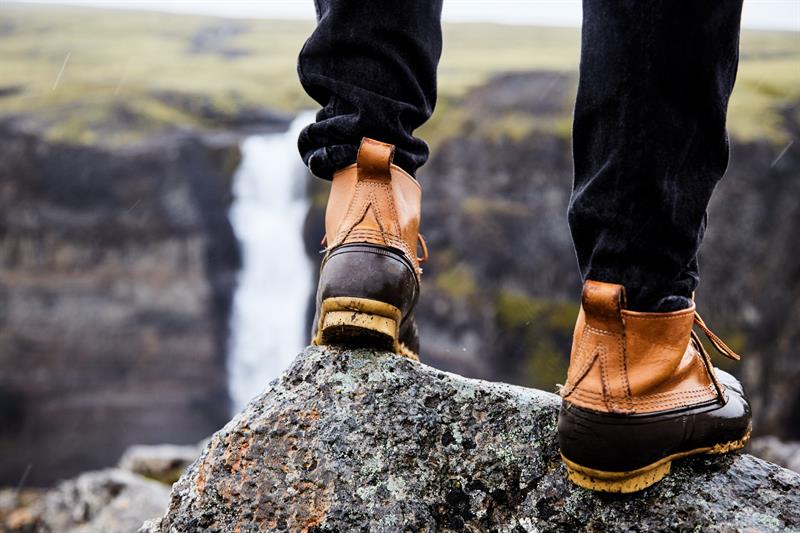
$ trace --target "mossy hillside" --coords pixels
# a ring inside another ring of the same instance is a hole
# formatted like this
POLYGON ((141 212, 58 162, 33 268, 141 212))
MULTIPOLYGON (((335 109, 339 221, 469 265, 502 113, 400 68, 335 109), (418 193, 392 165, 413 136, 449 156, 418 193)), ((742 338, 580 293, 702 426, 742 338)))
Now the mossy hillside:
POLYGON ((574 325, 578 314, 579 305, 574 302, 535 297, 521 292, 502 289, 496 294, 495 301, 496 316, 500 330, 504 332, 501 342, 525 360, 523 381, 537 388, 553 391, 558 383, 563 383, 569 362, 568 358, 574 325))
MULTIPOLYGON (((178 126, 216 127, 215 121, 165 101, 162 93, 169 92, 206 100, 218 117, 232 116, 252 108, 268 108, 289 113, 315 106, 296 80, 296 57, 304 41, 315 25, 312 21, 239 20, 173 14, 5 3, 0 11, 0 67, 4 74, 0 95, 0 115, 24 115, 44 125, 49 137, 76 142, 127 142, 161 129, 178 126)), ((572 91, 565 91, 562 113, 543 123, 529 114, 508 112, 498 116, 473 117, 465 106, 465 94, 500 73, 542 70, 569 73, 574 79, 579 57, 579 31, 574 28, 553 28, 463 23, 444 25, 444 52, 439 71, 439 106, 431 121, 418 132, 433 145, 466 129, 491 138, 522 139, 534 130, 547 131, 563 136, 569 132, 572 91)), ((780 125, 780 108, 800 100, 800 44, 792 32, 745 32, 742 38, 742 56, 737 87, 730 105, 729 125, 734 136, 748 140, 763 137, 782 143, 787 138, 780 125)))
MULTIPOLYGON (((490 307, 489 316, 494 316, 494 329, 497 333, 497 352, 505 354, 507 361, 498 361, 498 370, 501 374, 505 365, 514 371, 513 382, 553 392, 565 378, 568 364, 574 326, 580 307, 576 301, 534 295, 517 288, 508 288, 496 283, 481 283, 469 265, 455 259, 450 249, 437 250, 432 283, 426 280, 425 300, 445 300, 449 309, 490 307)), ((734 351, 744 354, 747 342, 746 335, 740 330, 724 327, 718 331, 734 351)), ((736 372, 740 369, 735 362, 719 355, 713 345, 701 334, 701 340, 717 366, 730 372, 736 372)))
POLYGON ((445 293, 450 299, 461 300, 469 299, 477 294, 477 282, 474 275, 467 265, 459 264, 458 265, 448 269, 436 275, 434 283, 437 288, 445 293))
MULTIPOLYGON (((471 110, 464 96, 469 90, 485 82, 497 72, 477 70, 470 76, 462 75, 449 80, 444 74, 441 81, 451 81, 443 90, 437 110, 431 120, 419 130, 420 135, 436 147, 439 142, 456 135, 474 135, 497 141, 505 139, 517 142, 538 131, 566 138, 570 135, 577 74, 579 42, 576 30, 561 28, 541 33, 541 28, 524 28, 532 40, 517 38, 509 42, 511 55, 502 56, 510 65, 503 72, 543 70, 568 73, 571 83, 562 91, 563 105, 559 114, 551 117, 510 110, 506 113, 494 115, 478 115, 471 110), (539 47, 540 40, 548 44, 539 47)), ((775 144, 785 144, 791 140, 783 116, 786 112, 798 113, 800 98, 800 40, 794 32, 744 30, 742 34, 740 60, 736 85, 728 106, 728 128, 732 137, 744 142, 765 139, 775 144)), ((459 28, 448 35, 453 39, 442 60, 443 67, 450 61, 465 68, 468 62, 462 63, 461 53, 456 49, 451 60, 446 53, 460 47, 466 57, 471 55, 469 41, 460 41, 459 28)), ((475 34, 476 44, 499 37, 491 31, 501 31, 494 26, 475 34)), ((508 27, 510 33, 520 28, 508 27)))
POLYGON ((126 141, 163 129, 178 127, 215 127, 214 121, 170 101, 164 94, 175 94, 200 101, 213 110, 213 114, 223 119, 253 108, 267 108, 290 111, 310 106, 311 102, 300 89, 295 72, 295 60, 304 36, 313 28, 313 22, 293 21, 251 21, 133 11, 7 4, 0 11, 0 44, 4 52, 0 57, 6 95, 0 99, 0 114, 24 116, 43 124, 48 137, 75 142, 126 141))
POLYGON ((443 305, 453 330, 465 327, 493 338, 493 351, 503 355, 492 363, 495 378, 553 392, 565 378, 573 330, 579 307, 574 301, 530 294, 523 289, 507 287, 503 283, 480 279, 469 264, 457 260, 452 249, 437 249, 429 277, 423 276, 423 307, 421 311, 424 324, 428 326, 436 320, 436 316, 429 316, 431 310, 443 305), (486 320, 484 324, 460 323, 465 316, 470 316, 472 320, 486 320))

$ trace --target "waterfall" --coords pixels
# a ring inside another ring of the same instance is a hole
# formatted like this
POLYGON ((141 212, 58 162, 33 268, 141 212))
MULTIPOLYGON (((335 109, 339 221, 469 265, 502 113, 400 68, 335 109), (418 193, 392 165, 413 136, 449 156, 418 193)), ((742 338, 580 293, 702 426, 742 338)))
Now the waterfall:
POLYGON ((305 313, 312 286, 311 263, 305 253, 302 230, 309 203, 306 193, 306 171, 298 154, 296 142, 299 131, 314 120, 313 112, 304 112, 297 117, 286 132, 247 137, 241 145, 242 161, 234 177, 234 202, 229 215, 242 249, 243 263, 233 304, 228 359, 229 388, 235 413, 285 369, 308 341, 305 313))

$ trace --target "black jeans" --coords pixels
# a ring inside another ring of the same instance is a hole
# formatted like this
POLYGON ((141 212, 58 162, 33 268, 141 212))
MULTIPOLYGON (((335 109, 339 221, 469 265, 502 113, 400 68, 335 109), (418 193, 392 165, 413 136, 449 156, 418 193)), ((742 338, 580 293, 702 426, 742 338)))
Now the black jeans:
MULTIPOLYGON (((706 226, 706 210, 712 191, 727 167, 728 147, 725 125, 727 105, 737 71, 739 29, 742 0, 584 0, 580 78, 573 125, 574 185, 568 215, 582 278, 624 284, 630 309, 664 311, 686 307, 699 279, 696 257, 706 226)), ((412 134, 432 114, 436 99, 436 68, 441 53, 440 0, 370 0, 317 0, 318 26, 301 51, 298 64, 299 77, 307 93, 323 106, 316 120, 300 134, 298 146, 305 163, 316 176, 329 179, 335 169, 353 163, 361 137, 366 136, 396 144, 395 162, 413 175, 429 156, 426 144, 412 134)))

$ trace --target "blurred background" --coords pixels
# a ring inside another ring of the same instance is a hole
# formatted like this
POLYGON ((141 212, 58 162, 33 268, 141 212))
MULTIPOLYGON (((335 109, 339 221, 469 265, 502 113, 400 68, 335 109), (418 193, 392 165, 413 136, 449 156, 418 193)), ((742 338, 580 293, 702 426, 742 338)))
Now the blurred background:
MULTIPOLYGON (((193 444, 210 435, 287 367, 308 340, 328 184, 309 176, 297 155, 296 136, 317 109, 296 81, 295 60, 315 22, 312 0, 278 1, 218 2, 0 2, 0 487, 45 487, 85 471, 114 465, 132 444, 193 444)), ((431 145, 432 157, 419 174, 425 193, 422 229, 431 250, 419 313, 423 362, 460 374, 551 390, 564 379, 580 287, 565 216, 571 184, 570 131, 579 53, 580 2, 567 1, 448 2, 446 6, 439 100, 434 117, 417 133, 431 145)), ((800 467, 800 376, 800 8, 798 0, 748 0, 745 9, 738 80, 729 109, 731 165, 710 206, 708 231, 700 259, 702 280, 697 299, 703 317, 744 359, 737 366, 718 356, 716 363, 742 377, 752 396, 762 455, 800 467)))

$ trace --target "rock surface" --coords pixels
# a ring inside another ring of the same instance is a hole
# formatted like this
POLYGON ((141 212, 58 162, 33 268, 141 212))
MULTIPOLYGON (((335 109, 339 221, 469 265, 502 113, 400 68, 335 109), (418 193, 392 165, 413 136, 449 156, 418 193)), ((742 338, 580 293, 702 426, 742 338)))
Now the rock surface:
MULTIPOLYGON (((128 533, 135 530, 145 520, 163 513, 169 499, 169 490, 167 486, 121 469, 107 469, 83 474, 74 479, 62 482, 55 488, 44 493, 31 504, 19 507, 5 517, 0 524, 1 530, 16 533, 30 532, 45 533, 128 533)), ((5 493, 7 498, 13 497, 12 491, 8 489, 5 493)))
POLYGON ((741 453, 720 458, 697 458, 679 462, 664 482, 632 496, 599 495, 570 485, 559 459, 555 432, 558 397, 546 392, 463 378, 391 355, 364 350, 309 348, 298 357, 290 369, 212 438, 201 456, 173 487, 169 508, 164 518, 146 523, 141 532, 363 531, 672 531, 676 530, 769 531, 800 529, 800 475, 741 453))

